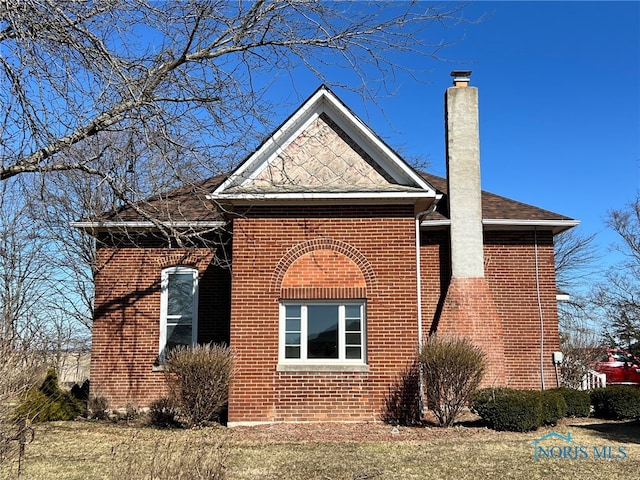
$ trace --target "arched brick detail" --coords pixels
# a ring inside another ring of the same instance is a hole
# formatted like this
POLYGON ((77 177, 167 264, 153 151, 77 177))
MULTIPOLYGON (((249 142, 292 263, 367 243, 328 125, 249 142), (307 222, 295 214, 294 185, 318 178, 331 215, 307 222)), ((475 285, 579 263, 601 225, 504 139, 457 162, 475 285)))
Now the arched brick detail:
POLYGON ((366 283, 362 272, 352 259, 341 253, 328 249, 318 249, 298 257, 290 266, 283 278, 280 291, 280 297, 286 299, 316 298, 321 299, 356 298, 366 298, 366 283))
POLYGON ((176 252, 167 252, 163 255, 159 255, 154 258, 157 265, 162 269, 169 267, 180 266, 186 266, 195 268, 201 271, 205 269, 210 262, 213 254, 207 250, 199 250, 201 251, 189 252, 180 251, 176 252))
MULTIPOLYGON (((298 259, 310 253, 321 250, 328 250, 343 255, 353 262, 362 275, 364 282, 364 287, 358 287, 360 294, 357 295, 355 291, 349 296, 364 296, 366 292, 375 289, 377 283, 375 273, 371 265, 364 255, 356 248, 349 244, 338 240, 327 238, 320 238, 301 243, 294 246, 282 256, 275 269, 271 280, 270 291, 282 291, 283 285, 283 281, 288 270, 298 259)), ((327 298, 333 298, 331 291, 327 291, 327 298)))

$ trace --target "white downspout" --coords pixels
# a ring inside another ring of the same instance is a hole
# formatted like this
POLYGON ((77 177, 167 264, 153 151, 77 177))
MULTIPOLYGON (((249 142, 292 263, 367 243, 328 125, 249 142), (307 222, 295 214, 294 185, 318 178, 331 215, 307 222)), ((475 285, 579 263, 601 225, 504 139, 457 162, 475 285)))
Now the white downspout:
POLYGON ((431 206, 426 210, 420 212, 415 215, 415 252, 417 296, 417 316, 418 338, 418 352, 420 352, 422 343, 423 334, 422 311, 421 277, 421 266, 420 243, 420 218, 431 213, 436 209, 438 202, 442 197, 442 194, 438 194, 435 198, 431 206))
MULTIPOLYGON (((420 354, 422 345, 423 326, 422 317, 422 305, 421 282, 421 266, 420 243, 420 218, 431 213, 436 209, 438 201, 442 198, 442 194, 438 194, 429 209, 420 212, 415 215, 415 252, 416 274, 417 296, 417 308, 418 348, 418 354, 420 354)), ((424 416, 424 392, 422 366, 418 364, 419 380, 419 395, 420 415, 424 416)))
POLYGON ((542 390, 545 390, 544 367, 544 320, 541 299, 539 271, 539 257, 538 248, 537 229, 534 228, 534 245, 535 267, 536 292, 537 296, 537 302, 540 325, 540 366, 541 386, 542 390))
POLYGON ((418 342, 418 352, 421 351, 423 329, 422 320, 422 306, 421 283, 421 265, 420 242, 420 217, 421 217, 427 214, 428 210, 419 213, 415 217, 415 252, 416 274, 417 296, 417 324, 418 334, 417 338, 418 342))

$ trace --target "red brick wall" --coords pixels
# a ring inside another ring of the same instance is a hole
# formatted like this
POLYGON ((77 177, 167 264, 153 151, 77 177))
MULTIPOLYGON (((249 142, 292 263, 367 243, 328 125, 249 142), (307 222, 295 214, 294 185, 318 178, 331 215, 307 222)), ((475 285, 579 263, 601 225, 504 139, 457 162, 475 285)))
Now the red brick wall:
MULTIPOLYGON (((112 407, 143 406, 164 394, 163 375, 151 370, 158 354, 161 268, 176 265, 197 265, 200 271, 199 341, 230 341, 238 356, 239 370, 232 388, 229 417, 232 422, 339 420, 378 420, 386 391, 413 356, 417 344, 415 260, 413 211, 408 207, 353 207, 338 208, 253 209, 248 216, 235 220, 233 244, 233 275, 231 288, 229 271, 213 266, 211 251, 201 250, 186 258, 181 251, 161 248, 100 249, 100 270, 96 277, 96 295, 91 374, 91 394, 105 396, 112 407), (367 303, 367 372, 278 372, 278 307, 280 298, 365 298, 367 303), (236 302, 229 306, 231 290, 236 302)), ((504 349, 506 384, 514 388, 540 388, 540 321, 536 284, 536 251, 544 336, 543 367, 546 388, 556 386, 550 353, 559 349, 551 232, 517 232, 489 232, 485 234, 486 278, 505 332, 504 349)), ((446 231, 423 232, 421 241, 423 330, 426 335, 443 309, 442 293, 450 284, 448 235, 446 231)))
POLYGON ((341 253, 327 248, 323 248, 305 254, 298 258, 288 268, 282 281, 282 288, 294 288, 299 287, 316 289, 325 287, 334 288, 366 288, 364 276, 353 260, 341 253))
POLYGON ((545 388, 554 388, 556 383, 551 353, 559 350, 559 341, 553 241, 551 232, 488 232, 485 241, 485 255, 486 273, 490 286, 494 293, 494 300, 502 318, 505 335, 505 347, 507 382, 508 387, 538 389, 542 387, 540 362, 542 357, 542 368, 545 388), (536 240, 537 241, 538 279, 536 283, 536 240), (539 284, 541 312, 539 308, 536 284, 539 284), (541 357, 541 331, 542 333, 543 352, 541 357))
MULTIPOLYGON (((541 324, 537 298, 536 279, 536 253, 534 232, 485 232, 485 275, 504 333, 504 364, 505 382, 508 387, 538 389, 542 387, 540 362, 541 358, 541 324)), ((552 352, 559 350, 555 276, 552 235, 548 232, 537 232, 538 273, 542 311, 543 337, 542 368, 546 388, 556 387, 555 376, 551 359, 552 352)), ((424 323, 435 329, 444 308, 441 293, 449 287, 448 240, 446 232, 423 232, 421 242, 423 311, 424 323)))
POLYGON ((152 369, 159 352, 160 298, 160 282, 162 269, 174 265, 196 266, 200 270, 199 291, 199 341, 228 341, 229 302, 228 297, 229 273, 210 264, 213 254, 208 250, 202 249, 186 255, 181 251, 158 248, 101 248, 98 253, 98 273, 95 279, 95 309, 91 358, 91 396, 105 396, 111 408, 121 408, 129 405, 144 406, 165 394, 163 374, 152 369))
POLYGON ((238 373, 232 386, 229 414, 229 422, 352 420, 373 420, 379 418, 387 388, 415 351, 417 343, 414 225, 412 208, 308 208, 301 211, 292 208, 286 216, 284 211, 252 210, 248 217, 235 220, 234 228, 233 255, 231 343, 238 357, 238 373), (289 286, 273 279, 287 279, 287 273, 279 271, 282 265, 293 274, 300 271, 299 266, 311 259, 305 249, 311 249, 323 265, 297 277, 296 288, 306 288, 310 298, 319 298, 317 289, 322 289, 316 274, 322 270, 329 272, 323 278, 332 284, 335 277, 348 278, 352 287, 361 288, 366 295, 367 309, 367 361, 370 372, 277 372, 278 344, 279 300, 289 286), (299 264, 288 256, 293 250, 300 253, 299 264), (354 265, 358 265, 361 275, 354 275, 354 265), (330 245, 334 253, 327 253, 330 245))

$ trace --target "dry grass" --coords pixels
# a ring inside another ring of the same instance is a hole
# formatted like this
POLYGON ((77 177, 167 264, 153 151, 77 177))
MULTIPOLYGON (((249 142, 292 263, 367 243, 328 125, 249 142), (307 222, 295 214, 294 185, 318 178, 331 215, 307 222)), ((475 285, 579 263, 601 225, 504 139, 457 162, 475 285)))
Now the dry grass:
MULTIPOLYGON (((212 428, 193 430, 158 430, 117 424, 60 422, 38 426, 34 442, 27 446, 26 457, 21 478, 31 480, 67 479, 71 480, 161 478, 150 473, 151 468, 161 471, 176 465, 188 465, 185 459, 191 451, 195 460, 202 464, 209 459, 223 458, 228 479, 275 479, 279 480, 340 479, 430 479, 451 478, 476 480, 482 478, 540 479, 544 478, 591 479, 630 478, 630 472, 640 472, 640 423, 569 421, 561 425, 529 433, 495 432, 479 427, 429 428, 400 428, 398 433, 392 433, 391 427, 381 424, 339 425, 278 425, 237 429, 212 428), (552 431, 571 434, 576 444, 588 446, 623 445, 627 454, 626 459, 612 460, 581 459, 575 460, 542 460, 534 463, 532 441, 552 431), (224 447, 217 448, 221 440, 224 447)), ((6 468, 0 479, 15 478, 6 468)))

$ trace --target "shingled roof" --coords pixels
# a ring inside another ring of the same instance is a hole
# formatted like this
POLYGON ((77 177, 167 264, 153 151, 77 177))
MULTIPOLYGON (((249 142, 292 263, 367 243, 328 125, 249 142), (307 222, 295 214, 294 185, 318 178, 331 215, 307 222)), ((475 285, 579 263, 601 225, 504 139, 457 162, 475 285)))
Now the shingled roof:
MULTIPOLYGON (((190 184, 152 197, 136 205, 123 207, 84 221, 76 222, 74 226, 87 229, 103 229, 132 226, 149 227, 153 226, 146 218, 137 211, 136 207, 146 212, 155 219, 164 222, 171 222, 175 224, 188 223, 194 226, 224 221, 224 215, 216 203, 206 198, 207 194, 211 192, 226 179, 227 175, 220 175, 195 184, 190 184)), ((486 225, 499 225, 503 227, 511 225, 552 225, 556 233, 579 223, 569 217, 491 193, 482 191, 483 221, 486 225)), ((447 182, 445 178, 425 173, 420 174, 438 193, 444 194, 435 211, 423 217, 423 226, 435 225, 446 226, 448 222, 447 182)))
MULTIPOLYGON (((514 200, 488 192, 482 191, 482 206, 483 220, 491 220, 544 221, 576 222, 569 217, 514 200)), ((425 173, 421 173, 422 177, 430 183, 439 193, 444 194, 436 210, 425 218, 431 220, 448 220, 448 210, 447 181, 445 178, 425 173)))
POLYGON ((179 226, 210 226, 224 221, 223 213, 215 204, 206 198, 209 193, 225 179, 227 175, 219 175, 200 182, 191 183, 148 198, 133 205, 129 205, 72 223, 73 226, 91 231, 97 231, 123 227, 134 228, 153 228, 153 223, 149 219, 179 226))

